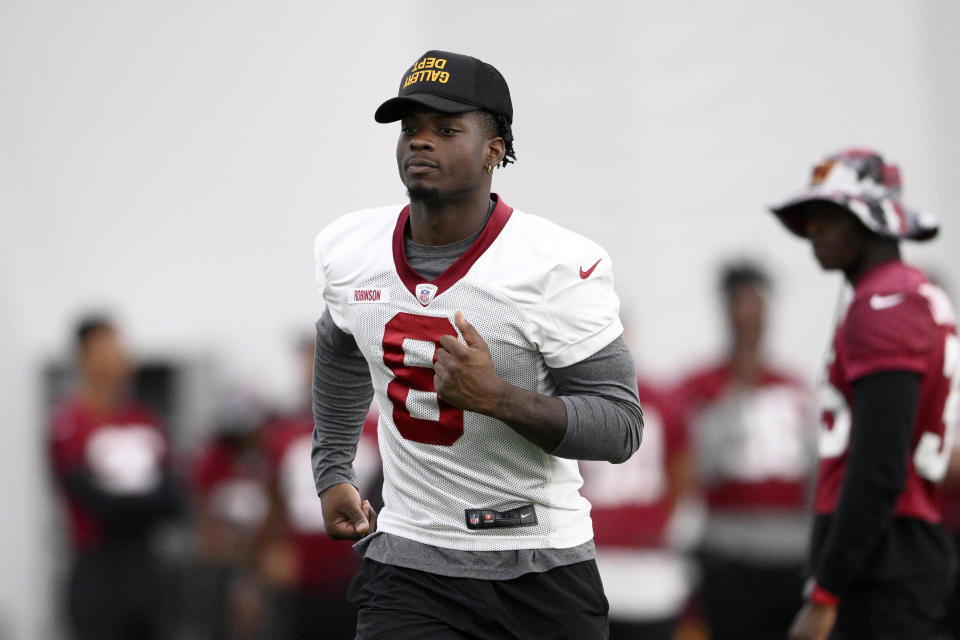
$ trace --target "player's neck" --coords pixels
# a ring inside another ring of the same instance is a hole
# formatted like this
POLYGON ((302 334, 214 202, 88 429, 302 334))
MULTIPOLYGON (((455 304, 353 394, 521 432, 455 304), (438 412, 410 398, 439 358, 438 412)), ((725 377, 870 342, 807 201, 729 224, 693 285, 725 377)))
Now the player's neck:
POLYGON ((101 381, 88 379, 83 382, 80 389, 80 396, 84 404, 93 409, 100 411, 108 411, 114 409, 120 405, 125 392, 124 384, 118 384, 112 381, 101 381))
POLYGON ((451 197, 427 201, 423 200, 411 199, 410 206, 410 239, 417 244, 432 246, 452 244, 468 237, 478 230, 486 218, 490 208, 490 193, 489 186, 484 189, 478 189, 451 197))
POLYGON ((883 238, 876 238, 865 246, 860 260, 849 268, 843 270, 847 280, 852 286, 856 286, 864 274, 880 264, 900 259, 899 247, 896 241, 883 238))
POLYGON ((731 371, 736 379, 744 382, 751 383, 755 381, 759 378, 762 367, 762 357, 761 350, 758 344, 745 344, 743 345, 734 345, 729 359, 731 371))

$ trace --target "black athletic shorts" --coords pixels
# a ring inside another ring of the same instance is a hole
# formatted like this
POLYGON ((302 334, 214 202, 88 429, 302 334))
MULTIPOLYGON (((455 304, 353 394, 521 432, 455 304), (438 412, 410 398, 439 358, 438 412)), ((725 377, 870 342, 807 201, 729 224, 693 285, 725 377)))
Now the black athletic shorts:
POLYGON ((491 638, 525 640, 606 640, 608 636, 608 607, 595 561, 591 560, 560 567, 541 573, 530 573, 511 580, 485 580, 444 576, 380 563, 365 558, 347 593, 358 610, 357 640, 423 640, 487 640, 491 638))
MULTIPOLYGON (((914 519, 897 517, 886 527, 858 572, 857 578, 841 598, 835 632, 831 640, 924 640, 941 637, 941 627, 954 580, 956 561, 950 538, 940 526, 914 519)), ((815 520, 812 541, 815 564, 817 550, 822 549, 830 527, 832 516, 820 515, 815 520)))
POLYGON ((846 594, 840 604, 835 630, 830 640, 944 640, 952 636, 945 636, 942 624, 943 602, 949 591, 950 578, 937 574, 929 576, 916 576, 911 579, 891 584, 862 585, 846 594), (917 607, 918 601, 927 603, 917 607))
POLYGON ((93 549, 82 552, 75 558, 68 586, 68 605, 74 636, 80 640, 148 640, 165 636, 160 628, 163 599, 162 577, 158 566, 145 541, 111 540, 93 549))

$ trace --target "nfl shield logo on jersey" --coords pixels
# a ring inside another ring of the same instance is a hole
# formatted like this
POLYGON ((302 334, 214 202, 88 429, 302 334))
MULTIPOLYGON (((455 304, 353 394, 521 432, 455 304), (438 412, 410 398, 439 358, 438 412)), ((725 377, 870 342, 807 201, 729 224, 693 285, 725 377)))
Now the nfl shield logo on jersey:
POLYGON ((433 299, 438 289, 437 286, 424 283, 425 284, 420 284, 416 287, 417 297, 421 304, 425 306, 429 304, 433 299))

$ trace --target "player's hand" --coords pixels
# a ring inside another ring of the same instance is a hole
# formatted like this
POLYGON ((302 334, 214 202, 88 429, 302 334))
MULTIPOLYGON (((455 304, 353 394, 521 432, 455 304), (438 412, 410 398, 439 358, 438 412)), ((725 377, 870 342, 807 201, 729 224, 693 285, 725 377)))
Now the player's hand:
POLYGON ((825 640, 830 634, 836 622, 837 611, 835 607, 807 602, 802 608, 794 620, 789 633, 789 640, 825 640))
POLYGON ((322 503, 322 511, 326 530, 329 536, 334 539, 345 539, 358 540, 375 531, 377 514, 370 504, 368 500, 361 501, 358 491, 353 485, 346 483, 340 483, 327 488, 320 496, 322 503))
POLYGON ((454 336, 446 335, 440 338, 441 347, 436 352, 435 373, 434 382, 437 394, 447 402, 459 408, 487 414, 491 413, 500 395, 504 384, 495 371, 488 346, 473 326, 466 320, 461 312, 457 311, 455 318, 455 325, 462 334, 466 344, 464 344, 454 336))

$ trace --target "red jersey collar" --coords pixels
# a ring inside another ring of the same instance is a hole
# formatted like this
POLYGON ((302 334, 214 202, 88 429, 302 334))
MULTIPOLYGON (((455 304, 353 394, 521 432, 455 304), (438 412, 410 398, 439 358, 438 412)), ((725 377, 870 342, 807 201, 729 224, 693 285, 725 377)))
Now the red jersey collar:
MULTIPOLYGON (((513 211, 497 194, 491 194, 496 204, 480 236, 456 261, 434 280, 429 283, 437 287, 434 297, 438 296, 464 277, 473 265, 493 243, 505 226, 513 211)), ((416 286, 429 281, 412 269, 406 259, 404 237, 410 213, 408 204, 399 214, 393 237, 393 253, 396 270, 406 288, 416 297, 416 286)))
POLYGON ((863 273, 853 289, 858 291, 867 287, 875 280, 882 279, 887 272, 894 269, 902 268, 907 265, 903 262, 901 258, 895 258, 875 265, 863 273))

